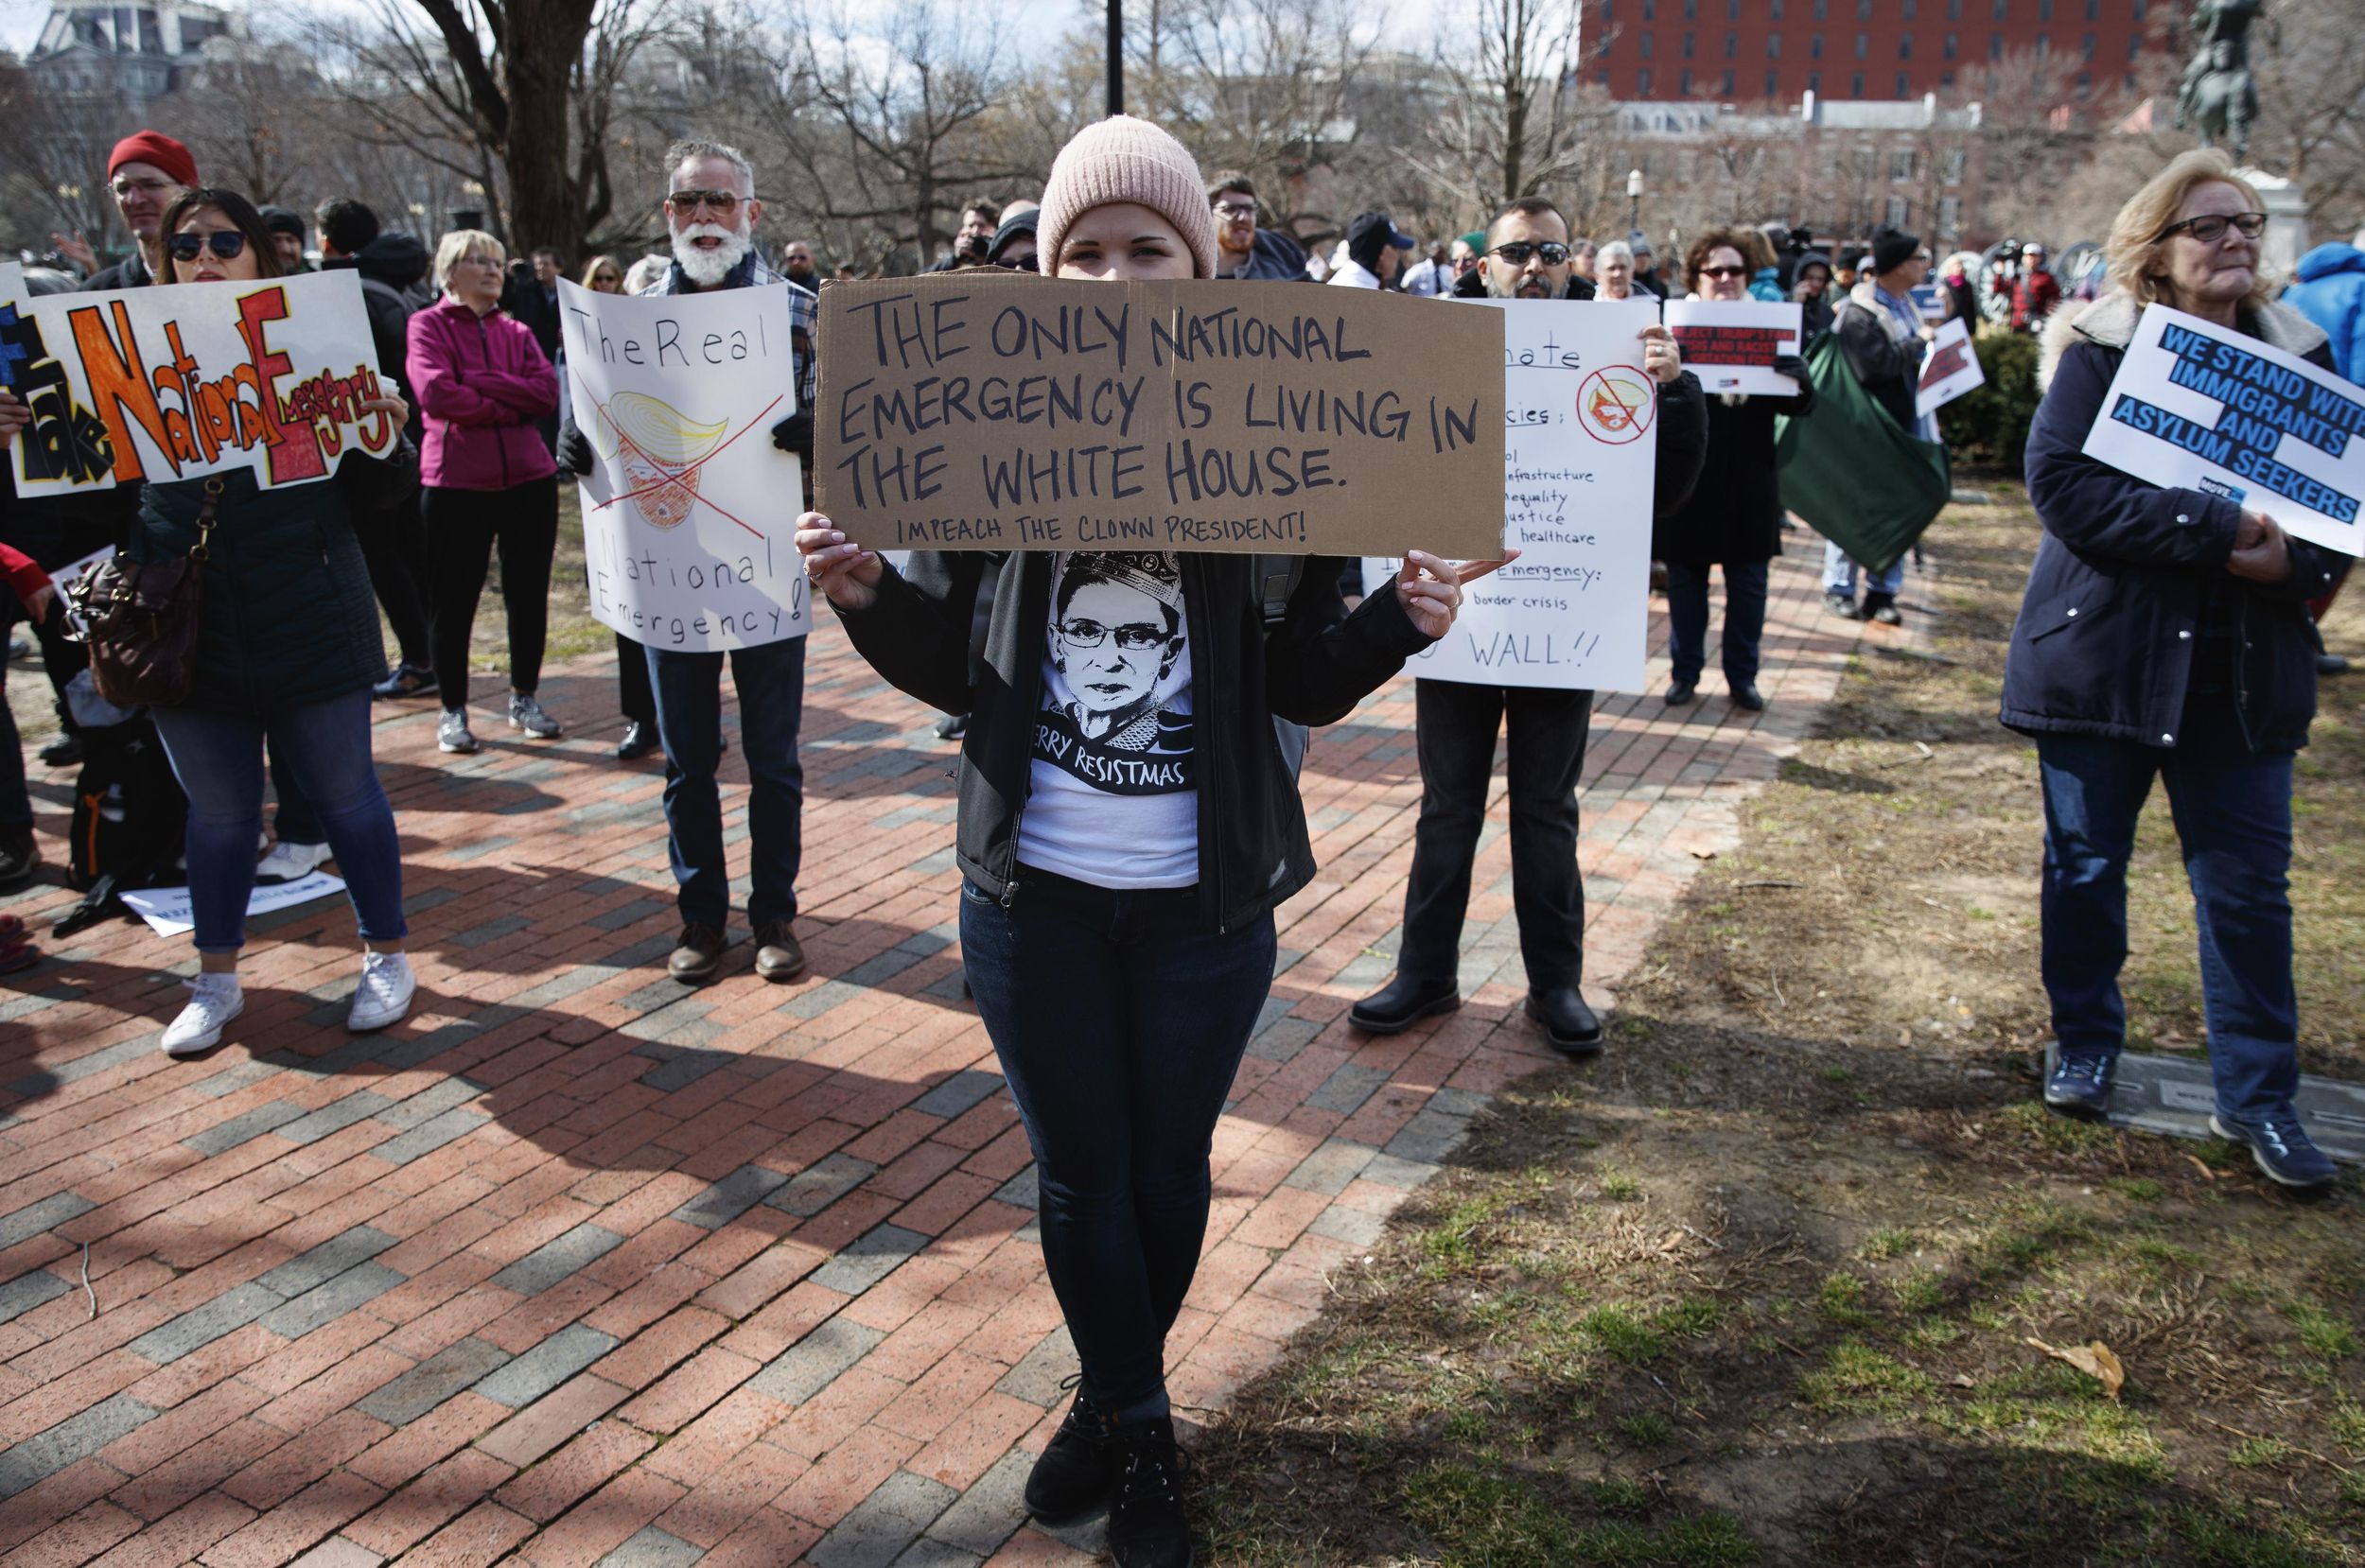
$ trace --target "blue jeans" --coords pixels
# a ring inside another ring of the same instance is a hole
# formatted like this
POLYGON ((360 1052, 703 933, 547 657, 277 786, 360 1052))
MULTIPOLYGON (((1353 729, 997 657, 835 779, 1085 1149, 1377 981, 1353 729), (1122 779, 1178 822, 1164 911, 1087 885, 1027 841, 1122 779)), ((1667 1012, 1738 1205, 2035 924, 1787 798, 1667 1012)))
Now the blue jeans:
MULTIPOLYGON (((1761 561, 1723 565, 1727 599, 1722 636, 1721 664, 1728 688, 1753 685, 1761 666, 1761 651, 1768 588, 1768 565, 1761 561)), ((1707 632, 1709 615, 1708 569, 1672 561, 1666 563, 1670 623, 1671 679, 1674 684, 1696 685, 1705 666, 1707 632)))
POLYGON ((185 848, 197 947, 202 952, 234 952, 243 945, 245 914, 256 869, 255 845, 261 830, 266 738, 311 801, 346 883, 362 938, 385 943, 405 937, 400 856, 394 819, 372 762, 371 692, 366 689, 265 716, 186 707, 149 710, 189 804, 185 848))
POLYGON ((960 900, 961 940, 969 984, 1019 1109, 1039 1168, 1040 1214, 1046 1268, 1081 1362, 1083 1397, 1096 1408, 1114 1412, 1140 1404, 1164 1391, 1164 1346, 1197 1268, 1209 1213, 1211 1138, 1271 980, 1277 942, 1270 914, 1226 934, 1194 930, 1195 888, 1112 892, 1023 866, 1008 908, 966 883, 960 900))
POLYGON ((2156 774, 2164 783, 2196 906, 2200 974, 2217 1109, 2226 1116, 2249 1120, 2289 1106, 2298 1083, 2291 924, 2286 875, 2291 854, 2291 755, 2221 751, 2199 755, 2094 737, 2042 735, 2037 740, 2047 827, 2041 895, 2041 967, 2063 1055, 2112 1057, 2124 1044, 2125 1008, 2118 982, 2127 952, 2126 870, 2141 811, 2156 774))
POLYGON ((749 770, 750 921, 756 925, 792 920, 797 913, 796 883, 801 861, 802 771, 797 750, 807 638, 800 636, 724 653, 646 649, 659 735, 667 762, 663 798, 678 905, 684 923, 726 926, 731 900, 717 774, 721 742, 721 674, 727 656, 741 701, 742 748, 749 770))
POLYGON ((267 747, 270 777, 276 803, 273 828, 276 841, 295 845, 313 845, 327 843, 325 833, 302 787, 275 746, 267 747))
MULTIPOLYGON (((1859 566, 1838 545, 1826 540, 1823 583, 1825 592, 1840 592, 1852 600, 1855 596, 1859 566)), ((1865 569, 1866 586, 1868 592, 1894 595, 1901 588, 1903 577, 1903 561, 1902 557, 1881 573, 1865 569)))

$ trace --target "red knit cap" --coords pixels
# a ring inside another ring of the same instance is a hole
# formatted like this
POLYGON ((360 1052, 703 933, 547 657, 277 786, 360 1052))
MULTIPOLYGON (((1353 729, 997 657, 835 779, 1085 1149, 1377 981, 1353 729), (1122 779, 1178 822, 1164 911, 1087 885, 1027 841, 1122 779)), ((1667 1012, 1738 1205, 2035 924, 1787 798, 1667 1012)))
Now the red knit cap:
POLYGON ((1045 276, 1055 276, 1066 232, 1081 215, 1098 206, 1130 201, 1152 209, 1173 225, 1190 249, 1199 279, 1216 276, 1217 235, 1201 175, 1193 156, 1170 134, 1150 121, 1118 114, 1080 131, 1057 156, 1044 192, 1037 229, 1039 267, 1045 276))
POLYGON ((154 131, 143 130, 119 141, 111 153, 106 172, 110 179, 123 164, 134 162, 149 164, 183 186, 191 187, 198 183, 197 167, 192 154, 183 143, 154 131))

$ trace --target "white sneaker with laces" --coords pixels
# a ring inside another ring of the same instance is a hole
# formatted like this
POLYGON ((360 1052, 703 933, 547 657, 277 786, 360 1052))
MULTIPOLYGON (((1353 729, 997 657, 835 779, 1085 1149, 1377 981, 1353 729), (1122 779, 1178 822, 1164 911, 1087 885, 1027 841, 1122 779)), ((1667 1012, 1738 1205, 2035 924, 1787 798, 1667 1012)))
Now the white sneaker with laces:
POLYGON ((416 980, 405 953, 364 950, 360 978, 353 997, 347 1023, 348 1031, 358 1033, 380 1030, 404 1019, 416 990, 416 980))
POLYGON ((272 845, 257 863, 255 880, 257 885, 273 886, 294 881, 325 864, 333 856, 327 844, 301 844, 281 840, 272 845))
POLYGON ((201 973, 185 984, 194 995, 163 1036, 162 1047, 169 1054, 177 1057, 198 1054, 219 1045, 224 1026, 243 1012, 243 993, 236 974, 201 973))

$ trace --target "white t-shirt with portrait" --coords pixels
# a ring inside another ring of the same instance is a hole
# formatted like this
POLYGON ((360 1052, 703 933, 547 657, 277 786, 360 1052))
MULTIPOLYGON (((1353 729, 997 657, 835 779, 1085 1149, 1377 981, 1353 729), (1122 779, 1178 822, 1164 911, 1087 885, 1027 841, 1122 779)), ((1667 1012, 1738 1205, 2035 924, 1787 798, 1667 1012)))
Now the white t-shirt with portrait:
POLYGON ((1189 649, 1177 559, 1171 552, 1061 552, 1056 560, 1043 674, 1043 696, 1032 746, 1031 793, 1019 825, 1018 858, 1021 863, 1099 887, 1135 889, 1188 887, 1199 881, 1198 814, 1189 649))

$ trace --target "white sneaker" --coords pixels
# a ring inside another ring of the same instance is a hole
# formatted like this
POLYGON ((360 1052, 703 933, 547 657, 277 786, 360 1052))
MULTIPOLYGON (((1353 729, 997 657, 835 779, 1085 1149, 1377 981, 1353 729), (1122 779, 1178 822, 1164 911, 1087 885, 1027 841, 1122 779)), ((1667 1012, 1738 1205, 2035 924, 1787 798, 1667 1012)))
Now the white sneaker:
POLYGON ((359 1033, 383 1029, 405 1018, 418 984, 405 954, 364 950, 361 974, 353 998, 347 1023, 348 1031, 359 1033))
POLYGON ((200 973, 195 979, 184 983, 193 993, 192 999, 163 1035, 162 1047, 168 1054, 178 1057, 202 1054, 219 1043, 224 1026, 242 1013, 244 1002, 240 982, 235 974, 200 973))
POLYGON ((272 886, 294 881, 325 864, 333 856, 327 844, 301 844, 281 840, 272 845, 257 863, 255 879, 256 885, 272 886))

